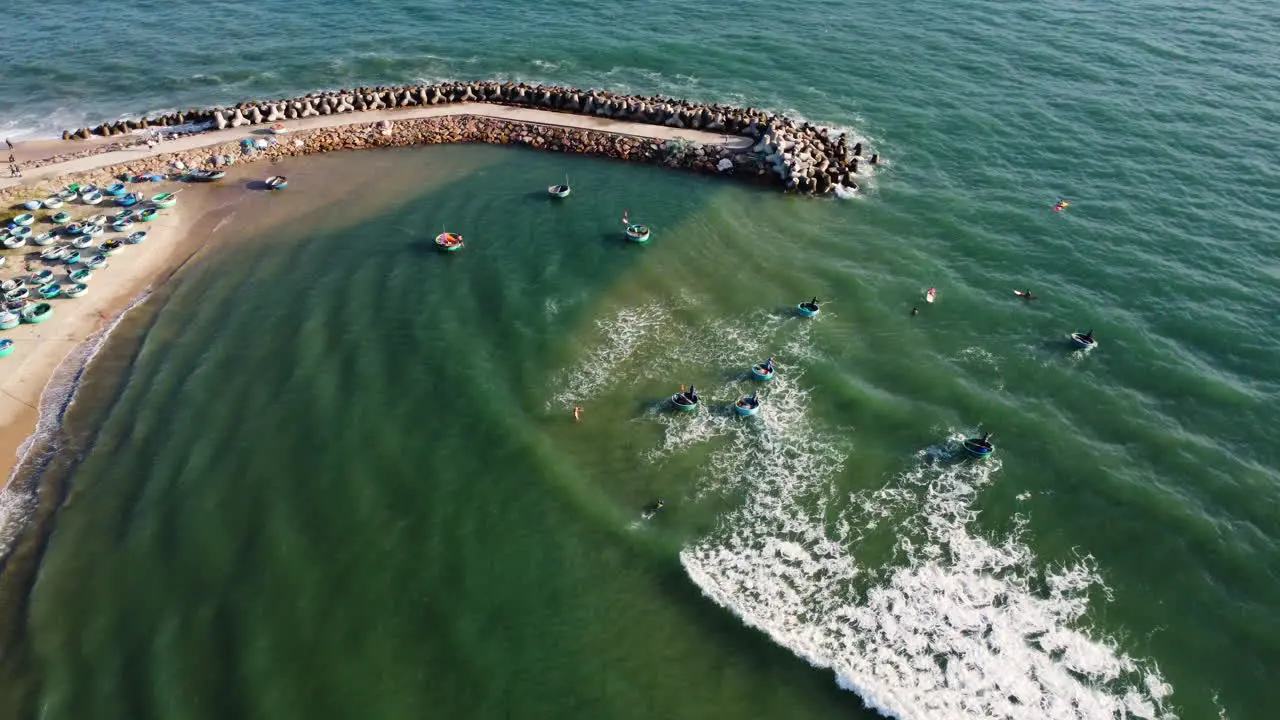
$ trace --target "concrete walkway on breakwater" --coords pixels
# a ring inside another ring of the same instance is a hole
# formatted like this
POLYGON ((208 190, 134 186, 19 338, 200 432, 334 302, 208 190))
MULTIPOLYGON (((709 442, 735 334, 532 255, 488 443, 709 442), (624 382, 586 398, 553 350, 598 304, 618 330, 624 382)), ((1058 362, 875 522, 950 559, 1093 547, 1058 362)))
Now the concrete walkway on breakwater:
MULTIPOLYGON (((595 116, 483 103, 456 104, 358 112, 287 120, 282 123, 290 132, 331 128, 377 122, 466 115, 561 127, 573 128, 662 141, 680 139, 739 152, 747 150, 756 142, 747 137, 626 121, 595 116)), ((107 152, 24 170, 21 178, 0 178, 0 190, 67 174, 89 171, 163 153, 181 152, 243 139, 267 136, 269 125, 260 124, 199 133, 161 142, 153 151, 144 146, 107 152)), ((90 146, 79 140, 54 141, 57 149, 49 154, 76 151, 90 146)))

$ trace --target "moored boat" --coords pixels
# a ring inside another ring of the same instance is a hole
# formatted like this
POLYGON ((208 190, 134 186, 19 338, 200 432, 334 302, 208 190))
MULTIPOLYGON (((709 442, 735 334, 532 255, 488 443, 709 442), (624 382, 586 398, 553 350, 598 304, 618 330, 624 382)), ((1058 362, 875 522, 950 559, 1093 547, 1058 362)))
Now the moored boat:
POLYGON ((68 249, 62 246, 50 246, 40 253, 40 257, 45 260, 52 261, 59 261, 65 258, 68 252, 68 249))
POLYGON ((797 307, 799 314, 804 317, 814 317, 818 315, 820 311, 820 305, 817 298, 815 297, 810 301, 800 303, 797 307))
POLYGON ((5 237, 0 243, 6 249, 16 249, 25 246, 27 241, 25 236, 10 235, 5 237))
POLYGON ((57 209, 63 206, 63 200, 55 195, 47 198, 43 201, 43 206, 47 209, 57 209))
POLYGON ((62 261, 67 265, 73 265, 79 262, 82 258, 82 254, 77 250, 70 250, 63 256, 62 261))
POLYGON ((71 298, 77 298, 82 296, 88 292, 88 285, 81 283, 77 283, 68 287, 65 292, 66 297, 71 298))
POLYGON ((68 274, 68 279, 73 283, 79 284, 86 283, 93 275, 93 271, 87 268, 83 268, 74 270, 68 274))
POLYGON ((50 283, 40 287, 37 291, 41 298, 48 300, 58 297, 61 293, 62 287, 56 283, 50 283))
POLYGON ((23 207, 27 210, 31 211, 40 210, 44 203, 40 200, 34 199, 29 199, 23 203, 23 207))
POLYGON ((11 220, 12 224, 22 227, 28 227, 34 222, 35 216, 30 213, 26 213, 16 216, 11 220))
POLYGON ((85 249, 89 247, 93 244, 93 238, 87 235, 82 235, 71 241, 72 246, 77 249, 85 249))
POLYGON ((217 170, 190 170, 182 176, 183 180, 189 182, 212 182, 223 178, 227 174, 223 171, 217 170))
POLYGON ((18 278, 12 278, 1 282, 0 283, 0 293, 7 293, 19 287, 23 286, 23 282, 18 278))
POLYGON ((556 198, 564 198, 569 196, 571 192, 568 175, 566 175, 564 184, 549 186, 547 191, 550 196, 556 198))
POLYGON ((91 269, 97 269, 107 267, 107 260, 106 255, 98 254, 81 261, 85 266, 91 269))
POLYGON ((0 329, 11 329, 19 325, 21 321, 20 315, 18 313, 7 310, 0 311, 0 329))
POLYGON ((1076 348, 1088 350, 1095 348, 1099 343, 1094 339, 1092 329, 1086 333, 1071 333, 1071 339, 1076 348))
POLYGON ((138 244, 143 242, 147 235, 147 231, 138 231, 130 234, 124 241, 129 244, 138 244))
POLYGON ((631 224, 626 227, 625 234, 628 240, 638 243, 647 243, 651 235, 650 229, 646 226, 641 224, 631 224))
POLYGON ((754 365, 751 371, 754 378, 758 380, 766 381, 770 381, 774 378, 776 370, 775 364, 772 358, 770 358, 764 362, 754 365))
POLYGON ((269 190, 280 190, 286 188, 288 184, 287 178, 283 176, 271 176, 264 182, 269 190))
POLYGON ((49 269, 45 269, 32 274, 26 283, 29 285, 40 286, 46 284, 52 280, 53 276, 53 271, 49 269))
POLYGON ((158 216, 159 210, 155 208, 147 208, 140 212, 137 217, 140 222, 149 222, 154 220, 158 216))
MULTIPOLYGON (((14 340, 10 339, 0 340, 0 358, 9 356, 14 352, 15 346, 14 340)), ((4 327, 1 324, 0 327, 4 327)), ((7 327, 13 327, 12 325, 7 327)))
POLYGON ((71 215, 67 212, 63 211, 55 214, 51 219, 52 222, 59 225, 67 223, 71 219, 71 215))
POLYGON ((9 291, 5 293, 5 300, 8 302, 21 302, 30 296, 30 288, 26 286, 22 286, 9 291))
POLYGON ((115 183, 104 189, 103 192, 107 195, 114 197, 118 197, 124 195, 126 192, 126 186, 122 183, 115 183))
POLYGON ((134 193, 123 195, 116 199, 116 204, 122 207, 131 207, 142 201, 143 197, 140 193, 134 193))
POLYGON ((132 228, 134 224, 132 220, 127 218, 125 219, 118 220, 112 223, 112 229, 117 232, 126 232, 132 228))
POLYGON ((994 452, 994 447, 990 440, 992 433, 987 432, 980 438, 968 438, 964 440, 962 444, 964 449, 967 454, 976 459, 984 459, 991 456, 994 452))
POLYGON ((113 222, 118 222, 124 220, 133 220, 135 216, 134 210, 128 209, 123 209, 114 214, 111 218, 113 222))
POLYGON ((756 392, 755 394, 741 397, 735 404, 735 410, 739 415, 750 416, 757 414, 761 406, 761 402, 756 392))
POLYGON ((102 202, 103 198, 102 193, 96 190, 87 192, 80 195, 81 202, 87 205, 96 205, 102 202))
POLYGON ((53 306, 46 302, 30 305, 24 308, 21 313, 21 318, 23 322, 34 324, 42 323, 52 315, 53 306))
POLYGON ((170 208, 176 205, 177 199, 175 193, 162 193, 156 195, 151 198, 151 204, 158 208, 165 209, 170 208))
POLYGON ((29 238, 31 243, 37 246, 47 246, 52 244, 56 239, 56 234, 53 232, 46 232, 29 238))
POLYGON ((95 224, 87 224, 82 227, 82 236, 90 238, 101 236, 105 231, 103 226, 95 224))
POLYGON ((447 232, 443 232, 435 237, 435 243, 437 247, 446 252, 455 252, 466 246, 461 235, 447 232))
POLYGON ((696 410, 700 403, 700 398, 696 392, 696 387, 690 386, 688 390, 683 390, 671 396, 671 402, 677 410, 688 412, 696 410))
POLYGON ((109 240, 101 244, 101 249, 102 253, 108 256, 118 254, 123 248, 122 243, 118 240, 109 240))
POLYGON ((86 218, 83 222, 84 225, 105 225, 108 221, 106 214, 97 214, 86 218))

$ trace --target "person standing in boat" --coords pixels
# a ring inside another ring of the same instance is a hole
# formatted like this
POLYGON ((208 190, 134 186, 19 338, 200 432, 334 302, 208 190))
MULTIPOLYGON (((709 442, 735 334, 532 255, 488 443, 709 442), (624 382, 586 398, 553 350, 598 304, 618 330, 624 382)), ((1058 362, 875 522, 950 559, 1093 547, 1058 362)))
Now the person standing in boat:
POLYGON ((764 364, 767 375, 773 373, 775 367, 773 358, 769 357, 764 364))

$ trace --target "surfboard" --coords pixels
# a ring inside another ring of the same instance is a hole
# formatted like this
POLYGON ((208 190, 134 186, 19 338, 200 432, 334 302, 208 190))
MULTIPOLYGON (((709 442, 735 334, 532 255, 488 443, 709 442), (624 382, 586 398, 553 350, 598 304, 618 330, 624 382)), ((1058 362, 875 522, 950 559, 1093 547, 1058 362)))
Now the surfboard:
POLYGON ((930 288, 927 292, 925 296, 926 302, 931 303, 935 301, 937 294, 936 288, 930 288))

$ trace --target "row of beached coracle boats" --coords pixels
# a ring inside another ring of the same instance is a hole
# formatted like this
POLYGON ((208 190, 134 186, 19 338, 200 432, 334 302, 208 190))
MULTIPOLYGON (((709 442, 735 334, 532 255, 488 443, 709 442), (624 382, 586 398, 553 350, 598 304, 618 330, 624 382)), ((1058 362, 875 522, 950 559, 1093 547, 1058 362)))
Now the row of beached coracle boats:
POLYGON ((152 198, 152 206, 141 209, 126 208, 110 216, 99 214, 73 223, 69 214, 62 211, 49 219, 57 228, 51 231, 36 234, 29 225, 18 224, 17 220, 25 220, 21 216, 0 232, 0 244, 6 249, 18 249, 29 243, 36 246, 48 246, 56 241, 59 234, 76 237, 83 248, 91 239, 102 236, 108 227, 115 232, 127 233, 131 231, 137 223, 151 222, 158 217, 160 209, 171 207, 177 202, 172 193, 165 193, 152 198))

